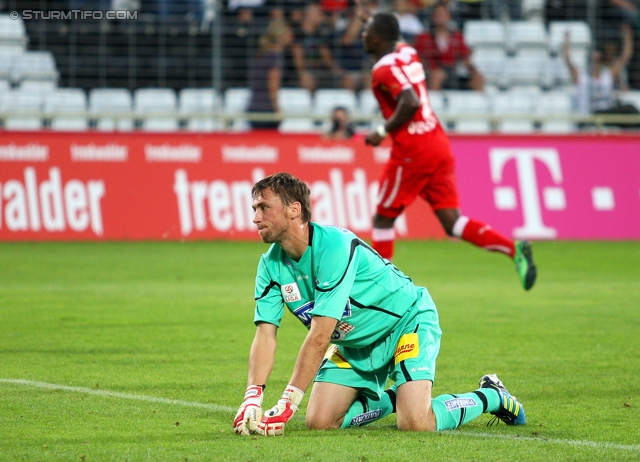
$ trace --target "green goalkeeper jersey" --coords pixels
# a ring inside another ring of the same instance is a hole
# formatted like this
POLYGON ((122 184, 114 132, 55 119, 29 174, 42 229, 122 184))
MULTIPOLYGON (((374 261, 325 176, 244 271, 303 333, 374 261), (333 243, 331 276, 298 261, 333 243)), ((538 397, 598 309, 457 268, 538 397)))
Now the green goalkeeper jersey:
MULTIPOLYGON (((298 262, 290 259, 279 245, 273 244, 266 253, 261 256, 257 272, 255 294, 256 303, 254 323, 265 322, 279 326, 286 307, 309 329, 312 317, 317 315, 335 318, 338 322, 332 337, 332 342, 346 347, 359 348, 370 345, 391 333, 401 318, 419 299, 418 290, 410 279, 349 230, 309 222, 309 246, 298 262)), ((430 307, 435 311, 435 306, 431 302, 430 307)))

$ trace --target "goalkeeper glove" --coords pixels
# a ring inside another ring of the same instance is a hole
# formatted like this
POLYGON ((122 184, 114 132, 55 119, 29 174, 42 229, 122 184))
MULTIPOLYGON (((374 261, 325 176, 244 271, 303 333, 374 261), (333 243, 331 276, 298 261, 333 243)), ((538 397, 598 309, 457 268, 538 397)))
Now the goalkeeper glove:
POLYGON ((241 435, 248 435, 255 432, 262 417, 262 407, 264 385, 249 385, 246 389, 243 402, 238 411, 233 422, 235 433, 241 435))
POLYGON ((260 435, 269 436, 279 436, 284 434, 284 429, 285 425, 293 416, 298 409, 301 402, 304 396, 304 392, 292 385, 288 385, 285 390, 281 398, 276 406, 265 412, 264 416, 258 426, 257 431, 260 435))

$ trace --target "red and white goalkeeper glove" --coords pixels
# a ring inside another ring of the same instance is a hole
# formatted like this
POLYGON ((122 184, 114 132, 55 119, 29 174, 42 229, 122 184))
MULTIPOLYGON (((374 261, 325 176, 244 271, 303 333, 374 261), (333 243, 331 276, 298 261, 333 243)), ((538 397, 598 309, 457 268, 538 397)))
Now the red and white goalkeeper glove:
POLYGON ((277 405, 264 413, 264 416, 258 426, 257 433, 266 436, 279 436, 284 435, 284 429, 285 425, 293 416, 298 409, 301 402, 304 396, 304 392, 294 386, 288 385, 277 405))
POLYGON ((263 392, 264 386, 256 385, 249 385, 246 389, 243 402, 238 411, 233 422, 235 433, 241 435, 248 435, 256 432, 257 427, 262 417, 262 410, 263 392))

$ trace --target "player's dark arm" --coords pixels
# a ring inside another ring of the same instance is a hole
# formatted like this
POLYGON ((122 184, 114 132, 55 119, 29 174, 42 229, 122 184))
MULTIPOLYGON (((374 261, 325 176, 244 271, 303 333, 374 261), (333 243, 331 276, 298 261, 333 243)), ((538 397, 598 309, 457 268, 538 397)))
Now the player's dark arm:
POLYGON ((401 92, 398 97, 397 102, 398 103, 394 112, 378 129, 368 134, 365 140, 366 143, 375 146, 380 144, 388 132, 392 131, 400 127, 412 118, 415 113, 420 107, 420 100, 413 89, 409 88, 401 92))
POLYGON ((274 365, 276 349, 277 326, 267 323, 259 323, 257 327, 255 336, 251 347, 249 359, 248 385, 262 385, 266 384, 274 365))
POLYGON ((293 373, 292 377, 289 383, 302 391, 306 391, 313 380, 322 362, 324 356, 330 343, 332 334, 337 324, 337 319, 321 316, 315 316, 312 318, 310 330, 305 339, 299 353, 293 373))

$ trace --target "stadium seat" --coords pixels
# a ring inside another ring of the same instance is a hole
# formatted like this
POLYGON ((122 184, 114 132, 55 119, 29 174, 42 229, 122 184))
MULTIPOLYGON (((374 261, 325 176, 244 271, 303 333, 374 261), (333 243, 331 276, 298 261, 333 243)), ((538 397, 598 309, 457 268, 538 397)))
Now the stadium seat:
POLYGON ((79 88, 60 88, 44 96, 44 113, 48 116, 52 116, 51 121, 51 129, 56 130, 81 131, 88 128, 88 121, 85 116, 76 114, 86 111, 87 101, 85 92, 79 88))
POLYGON ((505 62, 507 58, 505 51, 501 48, 475 48, 470 59, 483 75, 487 83, 494 84, 501 86, 506 85, 505 74, 505 62))
POLYGON ((326 117, 330 116, 334 108, 340 106, 346 108, 349 113, 353 115, 356 111, 357 105, 356 95, 353 91, 345 89, 320 89, 315 91, 314 100, 314 111, 316 115, 326 117))
POLYGON ((550 45, 551 49, 560 52, 565 40, 565 36, 567 32, 569 33, 570 43, 570 49, 579 49, 590 50, 592 38, 590 29, 587 23, 582 21, 551 21, 549 24, 549 31, 550 45))
POLYGON ((358 106, 357 113, 362 116, 371 116, 379 113, 379 106, 377 101, 374 95, 372 90, 368 89, 364 89, 359 92, 358 97, 358 106))
POLYGON ((309 90, 301 88, 282 88, 278 90, 278 106, 280 111, 283 115, 294 114, 311 114, 313 107, 312 95, 309 90))
POLYGON ((29 51, 15 56, 14 55, 11 70, 11 78, 16 84, 28 79, 35 80, 48 80, 57 82, 59 75, 56 66, 53 54, 47 51, 29 51))
POLYGON ((570 115, 574 113, 572 95, 565 91, 553 91, 543 93, 534 100, 534 111, 537 116, 554 115, 570 115))
POLYGON ((538 21, 512 21, 509 25, 509 48, 517 52, 520 50, 527 48, 542 49, 547 50, 549 42, 547 32, 543 23, 538 21))
POLYGON ((214 118, 212 114, 216 111, 220 109, 219 96, 216 90, 209 88, 185 88, 180 91, 179 98, 179 111, 181 116, 186 117, 186 129, 189 131, 199 132, 218 131, 224 129, 224 123, 214 118), (200 112, 203 116, 197 116, 200 112))
POLYGON ((23 92, 35 92, 43 95, 44 96, 50 93, 55 91, 58 87, 56 81, 44 80, 23 80, 19 85, 18 89, 23 92))
POLYGON ((634 91, 628 91, 619 93, 619 98, 621 102, 626 104, 630 104, 636 107, 640 112, 640 93, 639 89, 634 91))
POLYGON ((11 72, 13 61, 15 55, 9 52, 4 51, 0 49, 0 79, 11 81, 11 72))
POLYGON ((279 124, 278 131, 281 133, 315 133, 319 131, 319 130, 311 119, 285 119, 279 124))
POLYGON ((436 115, 440 116, 444 114, 446 110, 445 101, 445 96, 443 92, 439 91, 429 91, 429 100, 432 108, 436 115))
POLYGON ((500 93, 496 94, 491 97, 491 113, 497 116, 512 115, 528 115, 532 113, 533 105, 532 96, 524 92, 517 92, 510 91, 508 92, 500 93))
POLYGON ((446 91, 447 106, 446 107, 446 114, 454 116, 473 114, 481 114, 486 115, 489 111, 489 102, 487 97, 483 92, 465 91, 446 91))
POLYGON ((486 134, 491 132, 491 125, 489 121, 479 120, 460 120, 455 122, 452 130, 454 133, 475 134, 486 134))
POLYGON ((97 118, 97 129, 103 131, 111 131, 115 130, 124 131, 129 131, 134 128, 133 119, 131 118, 132 104, 132 96, 128 89, 124 88, 95 88, 90 91, 89 96, 89 109, 92 116, 97 118))
POLYGON ((477 117, 467 117, 470 116, 481 115, 486 116, 489 112, 489 101, 486 95, 482 92, 464 91, 446 91, 446 109, 443 114, 450 117, 454 120, 452 131, 459 133, 487 133, 491 131, 491 123, 485 120, 478 120, 477 117))
POLYGON ((224 100, 224 111, 227 115, 231 114, 236 115, 232 121, 231 128, 234 131, 245 131, 252 128, 245 118, 237 115, 246 112, 251 100, 252 92, 250 88, 229 88, 225 91, 224 100))
POLYGON ((515 57, 511 57, 506 60, 504 66, 504 72, 509 86, 528 84, 526 85, 550 86, 546 79, 549 63, 549 57, 546 49, 521 49, 515 57))
POLYGON ((42 98, 40 94, 22 92, 15 90, 11 90, 7 92, 0 94, 0 114, 5 115, 4 125, 5 129, 12 130, 38 130, 42 128, 43 124, 42 118, 38 115, 42 110, 42 98))
POLYGON ((533 121, 521 120, 504 120, 498 122, 497 127, 497 132, 505 134, 529 134, 535 132, 535 127, 533 121))
POLYGON ((28 38, 25 25, 22 18, 13 19, 7 14, 0 14, 0 46, 18 46, 24 50, 28 42, 28 38))
POLYGON ((506 38, 504 26, 501 21, 487 20, 468 20, 464 23, 463 30, 463 34, 466 42, 469 47, 475 50, 480 47, 485 47, 504 48, 506 44, 506 38))
POLYGON ((167 88, 139 88, 134 93, 134 110, 136 114, 142 118, 141 128, 146 131, 174 131, 178 129, 178 121, 175 116, 175 112, 177 108, 177 98, 173 89, 167 88), (163 115, 156 115, 159 111, 163 115))
POLYGON ((576 131, 576 127, 574 123, 570 121, 548 121, 542 123, 540 130, 542 133, 551 134, 567 134, 572 133, 576 131))

